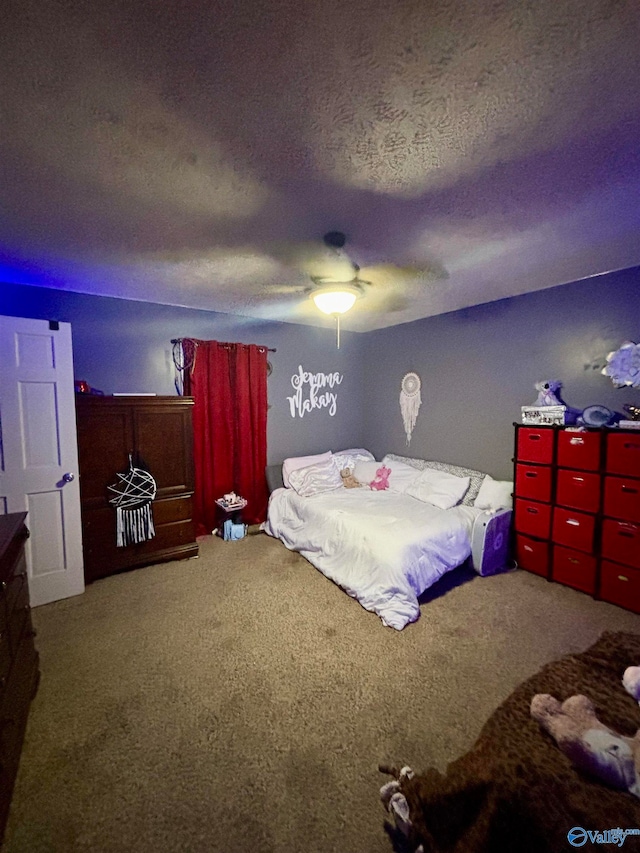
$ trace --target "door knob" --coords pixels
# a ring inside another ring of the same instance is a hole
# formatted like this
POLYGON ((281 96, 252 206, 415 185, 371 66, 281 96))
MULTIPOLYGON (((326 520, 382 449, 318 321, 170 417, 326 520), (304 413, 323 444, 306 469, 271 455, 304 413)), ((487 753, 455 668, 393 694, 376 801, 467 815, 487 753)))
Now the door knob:
POLYGON ((71 472, 64 473, 62 479, 67 483, 71 482, 75 479, 75 475, 71 472))

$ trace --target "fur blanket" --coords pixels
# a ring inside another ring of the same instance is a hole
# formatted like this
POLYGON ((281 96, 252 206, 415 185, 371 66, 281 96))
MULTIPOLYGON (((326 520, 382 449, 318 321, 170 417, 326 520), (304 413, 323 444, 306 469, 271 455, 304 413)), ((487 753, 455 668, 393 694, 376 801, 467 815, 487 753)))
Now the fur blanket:
MULTIPOLYGON (((625 735, 632 737, 640 726, 640 708, 620 682, 627 666, 640 663, 640 635, 606 632, 589 650, 546 665, 541 671, 520 685, 487 721, 473 749, 449 766, 444 776, 434 769, 401 781, 401 789, 409 804, 411 821, 410 850, 422 843, 425 853, 480 853, 517 850, 521 853, 551 853, 571 849, 566 834, 574 827, 602 831, 613 828, 640 829, 640 801, 630 793, 614 790, 581 774, 529 714, 530 701, 536 693, 550 693, 562 701, 577 692, 590 697, 602 722, 625 735)), ((625 845, 634 850, 640 839, 630 835, 625 845)))

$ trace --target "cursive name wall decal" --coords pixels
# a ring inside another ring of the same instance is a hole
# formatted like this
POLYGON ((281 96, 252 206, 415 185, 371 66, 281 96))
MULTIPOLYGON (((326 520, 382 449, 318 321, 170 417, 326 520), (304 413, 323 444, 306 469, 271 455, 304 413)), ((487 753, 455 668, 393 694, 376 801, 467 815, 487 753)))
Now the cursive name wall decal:
POLYGON ((333 389, 342 383, 343 375, 338 372, 328 373, 311 373, 303 370, 302 364, 298 366, 298 372, 293 374, 291 378, 291 384, 294 390, 294 395, 287 397, 290 407, 291 418, 298 416, 302 418, 307 413, 315 409, 328 409, 329 416, 335 416, 337 408, 337 393, 333 389))

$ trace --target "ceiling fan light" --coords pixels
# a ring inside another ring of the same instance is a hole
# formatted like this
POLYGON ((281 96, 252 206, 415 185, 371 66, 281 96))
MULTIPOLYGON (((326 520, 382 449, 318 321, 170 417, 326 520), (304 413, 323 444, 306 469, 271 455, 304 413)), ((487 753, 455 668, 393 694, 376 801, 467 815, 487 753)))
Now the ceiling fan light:
POLYGON ((361 289, 354 286, 342 285, 333 285, 314 290, 310 295, 318 309, 327 314, 342 314, 350 310, 353 306, 356 300, 362 293, 361 289))

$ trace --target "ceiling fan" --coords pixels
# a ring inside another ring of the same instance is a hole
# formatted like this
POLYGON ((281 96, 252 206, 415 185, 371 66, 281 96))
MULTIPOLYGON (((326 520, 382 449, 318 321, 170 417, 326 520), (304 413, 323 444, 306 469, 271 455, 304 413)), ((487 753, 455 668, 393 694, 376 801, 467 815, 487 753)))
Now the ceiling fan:
POLYGON ((346 250, 347 237, 342 231, 330 231, 323 235, 322 241, 287 244, 276 252, 280 260, 309 277, 311 284, 303 289, 298 286, 286 286, 279 292, 304 292, 313 300, 317 308, 325 313, 335 316, 339 329, 339 316, 352 308, 356 300, 363 299, 361 310, 390 312, 402 310, 408 306, 416 289, 428 283, 449 277, 446 270, 437 263, 403 266, 390 263, 383 263, 361 267, 346 250))

